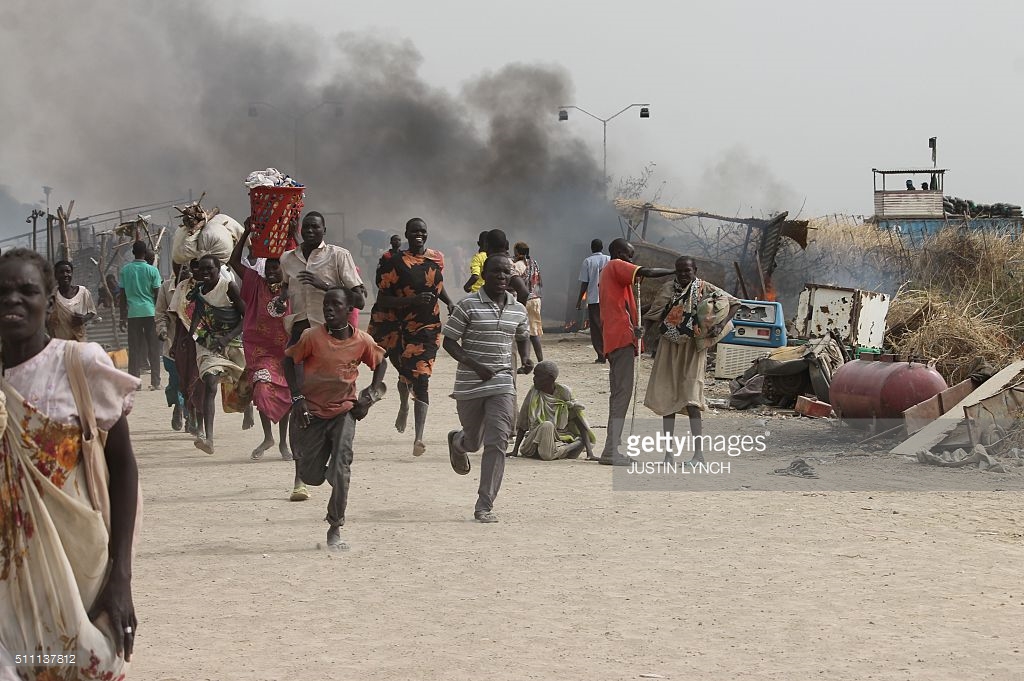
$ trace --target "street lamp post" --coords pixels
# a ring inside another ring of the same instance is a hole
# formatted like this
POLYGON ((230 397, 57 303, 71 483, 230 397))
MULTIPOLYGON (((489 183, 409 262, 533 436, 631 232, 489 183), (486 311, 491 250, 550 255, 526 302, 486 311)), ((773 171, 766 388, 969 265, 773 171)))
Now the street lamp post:
POLYGON ((30 223, 32 226, 32 250, 37 251, 37 219, 47 214, 44 211, 39 209, 33 209, 30 214, 26 219, 26 223, 30 223))
POLYGON ((50 214, 49 201, 53 188, 49 186, 43 186, 42 188, 46 198, 46 215, 47 237, 47 256, 49 261, 53 263, 52 234, 52 224, 53 216, 50 214))
POLYGON ((568 121, 568 109, 575 109, 602 123, 603 131, 603 177, 606 199, 608 188, 607 161, 607 123, 618 116, 633 108, 640 107, 639 117, 643 119, 650 117, 649 108, 650 104, 635 103, 627 106, 613 115, 606 118, 602 118, 591 113, 580 107, 574 105, 562 106, 559 111, 559 121, 568 121))
POLYGON ((252 102, 248 108, 248 116, 253 118, 258 117, 258 106, 266 107, 290 119, 293 125, 293 163, 291 175, 295 175, 297 171, 297 156, 299 129, 301 121, 308 115, 328 104, 333 104, 335 107, 335 117, 340 119, 342 112, 342 108, 339 102, 325 100, 297 114, 289 114, 281 109, 267 102, 260 101, 252 102))

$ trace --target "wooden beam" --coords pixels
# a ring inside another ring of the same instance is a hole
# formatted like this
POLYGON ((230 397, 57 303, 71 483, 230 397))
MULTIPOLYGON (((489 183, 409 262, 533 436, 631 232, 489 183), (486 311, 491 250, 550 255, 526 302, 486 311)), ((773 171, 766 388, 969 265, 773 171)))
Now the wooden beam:
POLYGON ((740 265, 738 261, 734 261, 733 264, 736 272, 738 283, 744 299, 750 300, 749 294, 741 271, 740 265))
POLYGON ((982 401, 997 394, 1006 388, 1021 381, 1024 370, 1024 360, 1020 360, 1005 367, 959 402, 946 413, 940 416, 891 450, 891 454, 912 456, 922 450, 928 450, 944 441, 952 431, 964 421, 966 417, 964 409, 977 404, 982 401))

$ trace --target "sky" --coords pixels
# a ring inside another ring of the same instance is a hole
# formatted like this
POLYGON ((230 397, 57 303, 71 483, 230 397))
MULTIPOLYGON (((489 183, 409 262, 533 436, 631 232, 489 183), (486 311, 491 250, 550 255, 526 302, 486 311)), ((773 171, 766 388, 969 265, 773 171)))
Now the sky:
MULTIPOLYGON (((636 175, 648 162, 657 164, 652 185, 664 182, 663 199, 706 207, 702 197, 738 172, 745 182, 778 181, 798 203, 788 207, 793 214, 805 199, 804 214, 871 213, 872 168, 931 166, 928 137, 938 136, 938 165, 949 168, 947 193, 987 203, 1024 201, 1017 160, 1024 156, 1024 137, 1014 134, 1024 96, 1024 45, 1018 32, 1024 24, 1024 6, 1016 2, 935 0, 833 2, 818 0, 637 1, 632 3, 531 1, 474 3, 445 0, 430 2, 307 2, 298 17, 290 4, 262 0, 249 4, 266 14, 299 20, 324 31, 363 30, 414 42, 423 56, 423 78, 453 90, 472 77, 510 62, 550 63, 568 70, 574 86, 573 103, 604 119, 631 103, 650 103, 651 118, 642 120, 631 110, 607 124, 609 175, 636 175), (744 159, 750 167, 741 170, 721 161, 730 157, 744 159)), ((601 154, 601 123, 571 111, 566 126, 601 154)), ((743 203, 741 196, 708 196, 713 209, 732 212, 763 207, 743 203)))
MULTIPOLYGON (((373 134, 375 109, 360 111, 359 87, 345 89, 339 82, 360 83, 359 73, 400 71, 394 82, 442 103, 453 119, 481 129, 479 147, 464 152, 477 159, 493 143, 503 107, 529 117, 542 144, 559 150, 543 172, 549 186, 568 166, 582 179, 577 153, 582 149, 600 169, 602 124, 575 111, 559 124, 557 105, 577 105, 604 118, 633 103, 649 103, 651 118, 641 120, 634 108, 607 123, 610 185, 653 164, 649 195, 658 190, 662 202, 732 214, 759 215, 782 209, 806 217, 835 213, 871 214, 872 168, 931 165, 928 137, 938 137, 938 166, 948 168, 945 193, 982 202, 1024 203, 1015 160, 1024 155, 1024 139, 1016 133, 1024 81, 1024 46, 1019 39, 1024 13, 1020 3, 985 1, 968 4, 951 0, 841 3, 810 0, 604 3, 582 2, 350 2, 346 0, 174 2, 94 0, 12 0, 0 9, 0 58, 4 59, 0 113, 0 236, 26 230, 23 214, 41 199, 43 184, 54 186, 53 204, 74 198, 81 214, 171 198, 217 185, 211 174, 255 169, 256 157, 240 160, 227 171, 210 158, 210 148, 253 122, 239 112, 261 74, 286 65, 209 56, 197 65, 188 24, 168 8, 185 6, 208 47, 220 32, 288 49, 271 57, 345 94, 345 120, 361 131, 349 146, 373 134), (196 93, 191 81, 206 70, 217 73, 222 102, 234 97, 232 113, 196 93), (527 73, 534 68, 559 80, 533 101, 527 73), (120 134, 165 137, 166 148, 117 141, 120 134), (209 139, 184 135, 171 119, 213 130, 209 139), (335 50, 345 51, 348 67, 341 76, 330 68, 335 50), (509 66, 526 68, 511 87, 509 66), (89 146, 102 138, 104 155, 89 146)), ((292 127, 283 124, 261 131, 277 138, 278 166, 290 159, 292 127)), ((276 84, 262 93, 269 101, 310 100, 276 84)), ((365 172, 386 186, 398 170, 368 165, 365 172)), ((307 119, 311 128, 324 125, 322 111, 307 119)), ((217 199, 239 213, 237 196, 217 199)), ((430 153, 415 159, 430 174, 430 153)), ((431 125, 432 117, 418 116, 417 125, 431 125)))

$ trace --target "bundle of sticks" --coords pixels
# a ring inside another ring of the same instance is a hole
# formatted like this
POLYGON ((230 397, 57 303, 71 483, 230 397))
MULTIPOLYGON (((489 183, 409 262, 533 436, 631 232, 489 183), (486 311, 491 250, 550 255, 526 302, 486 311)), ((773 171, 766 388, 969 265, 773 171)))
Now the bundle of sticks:
POLYGON ((183 208, 176 206, 175 207, 182 215, 182 226, 185 227, 190 235, 201 229, 211 219, 219 214, 219 207, 215 207, 212 211, 207 212, 201 205, 202 200, 206 196, 204 191, 199 198, 199 199, 183 208))

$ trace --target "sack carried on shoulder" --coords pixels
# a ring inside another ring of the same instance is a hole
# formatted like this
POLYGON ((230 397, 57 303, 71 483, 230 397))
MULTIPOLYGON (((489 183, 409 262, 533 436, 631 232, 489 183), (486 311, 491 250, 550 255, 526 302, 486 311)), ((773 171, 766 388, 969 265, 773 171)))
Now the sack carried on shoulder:
MULTIPOLYGON (((716 338, 707 338, 707 331, 726 319, 729 308, 728 300, 725 296, 714 295, 703 297, 696 306, 695 312, 689 312, 689 292, 673 299, 664 316, 660 328, 662 338, 676 344, 694 341, 700 349, 709 347, 728 332, 724 329, 716 338)), ((698 296, 703 291, 697 291, 698 296)), ((731 324, 726 326, 731 330, 731 324)))

